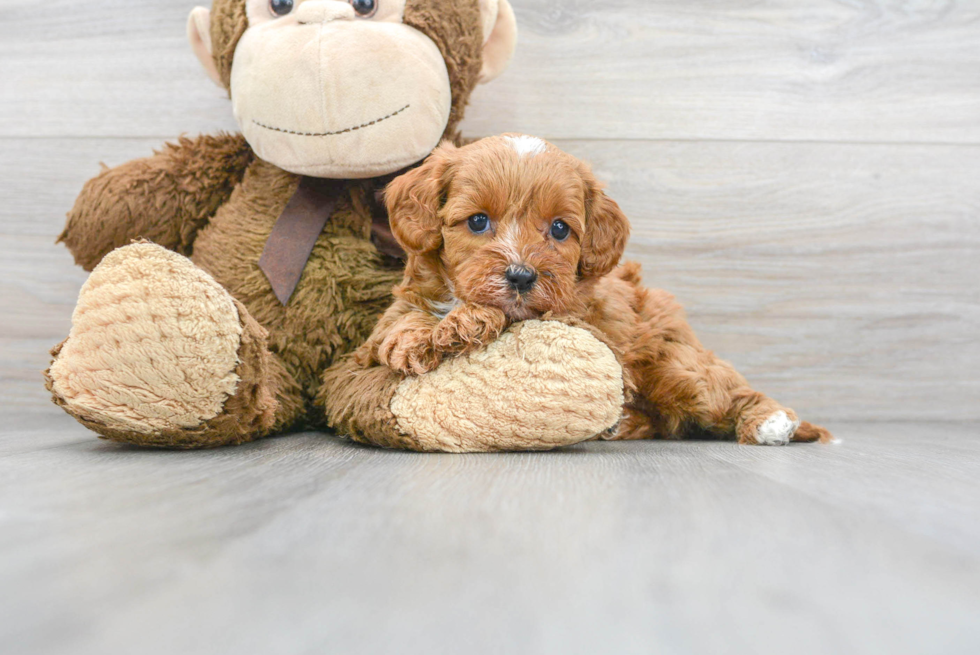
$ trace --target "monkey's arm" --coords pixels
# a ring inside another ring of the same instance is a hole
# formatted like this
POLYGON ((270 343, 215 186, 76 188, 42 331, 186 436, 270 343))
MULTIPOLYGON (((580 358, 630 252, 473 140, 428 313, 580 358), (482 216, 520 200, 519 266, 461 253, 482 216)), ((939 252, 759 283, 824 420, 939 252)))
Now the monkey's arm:
POLYGON ((241 135, 219 134, 180 139, 174 144, 167 143, 162 150, 149 157, 135 160, 114 168, 106 168, 97 176, 86 183, 68 216, 68 221, 58 240, 68 247, 78 264, 90 271, 111 251, 141 237, 188 256, 198 231, 228 198, 253 158, 252 152, 241 135))

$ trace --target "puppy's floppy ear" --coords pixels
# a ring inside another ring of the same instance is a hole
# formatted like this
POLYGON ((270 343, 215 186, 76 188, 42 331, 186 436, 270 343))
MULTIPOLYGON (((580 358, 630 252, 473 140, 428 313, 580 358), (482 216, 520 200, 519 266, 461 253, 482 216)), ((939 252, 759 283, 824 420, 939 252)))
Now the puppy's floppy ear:
POLYGON ((630 232, 630 223, 616 202, 606 196, 600 185, 589 172, 585 176, 588 186, 586 202, 586 221, 579 265, 579 273, 581 277, 599 277, 607 274, 615 268, 623 255, 630 232))
POLYGON ((422 165, 395 179, 385 189, 385 200, 392 232, 397 241, 407 252, 424 253, 438 249, 442 243, 442 222, 438 214, 444 200, 444 194, 451 178, 451 158, 457 147, 447 141, 434 150, 422 165))

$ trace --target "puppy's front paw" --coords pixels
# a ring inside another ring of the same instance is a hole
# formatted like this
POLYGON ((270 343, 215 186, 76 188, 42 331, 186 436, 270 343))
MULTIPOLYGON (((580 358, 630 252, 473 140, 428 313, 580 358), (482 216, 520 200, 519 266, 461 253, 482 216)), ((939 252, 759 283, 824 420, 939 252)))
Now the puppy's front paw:
POLYGON ((477 349, 495 341, 507 325, 507 317, 499 308, 474 305, 463 305, 450 312, 434 329, 432 335, 432 343, 437 350, 464 353, 477 349))
POLYGON ((420 375, 435 369, 441 361, 441 355, 433 347, 430 331, 409 329, 393 332, 383 340, 378 349, 378 359, 380 363, 397 372, 407 375, 420 375))
POLYGON ((364 344, 353 353, 353 358, 357 365, 363 368, 371 366, 375 364, 381 363, 378 357, 378 344, 369 341, 364 344))

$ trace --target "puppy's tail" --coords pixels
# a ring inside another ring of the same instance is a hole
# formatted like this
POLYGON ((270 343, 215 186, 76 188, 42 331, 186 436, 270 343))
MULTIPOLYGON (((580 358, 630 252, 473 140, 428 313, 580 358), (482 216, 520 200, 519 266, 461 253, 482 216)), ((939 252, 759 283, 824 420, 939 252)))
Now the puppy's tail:
POLYGON ((828 430, 820 426, 803 421, 797 429, 791 441, 830 443, 838 442, 828 430))

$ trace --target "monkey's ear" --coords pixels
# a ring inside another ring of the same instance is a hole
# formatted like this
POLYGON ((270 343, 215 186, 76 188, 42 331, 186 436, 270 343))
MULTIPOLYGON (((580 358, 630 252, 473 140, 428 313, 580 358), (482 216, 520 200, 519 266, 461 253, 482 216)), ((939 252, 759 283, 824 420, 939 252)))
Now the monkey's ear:
POLYGON ((581 277, 600 277, 609 273, 617 266, 624 252, 630 231, 630 224, 618 204, 604 193, 598 183, 593 182, 587 201, 587 209, 585 233, 581 246, 581 253, 579 265, 579 273, 581 277))
POLYGON ((482 67, 478 83, 487 83, 502 73, 507 67, 516 47, 517 33, 516 19, 512 8, 508 0, 480 0, 481 13, 484 20, 484 44, 482 54, 482 67))
POLYGON ((196 7, 191 12, 188 19, 187 30, 188 36, 192 49, 208 75, 218 86, 225 88, 212 55, 212 45, 210 31, 210 11, 203 7, 196 7))
POLYGON ((418 167, 392 181, 385 190, 385 200, 392 232, 397 241, 407 252, 421 254, 437 250, 442 244, 442 221, 438 214, 443 202, 443 197, 451 178, 451 158, 456 148, 451 142, 444 142, 418 167))

